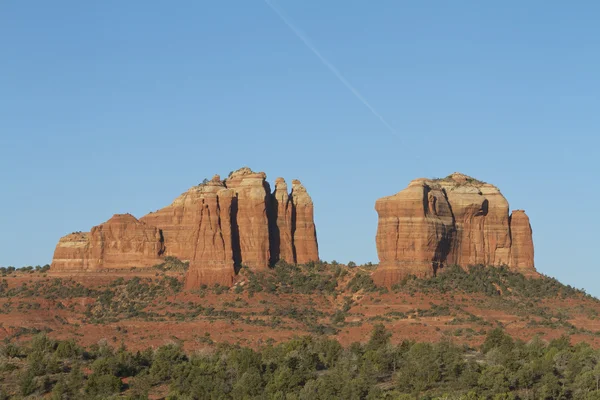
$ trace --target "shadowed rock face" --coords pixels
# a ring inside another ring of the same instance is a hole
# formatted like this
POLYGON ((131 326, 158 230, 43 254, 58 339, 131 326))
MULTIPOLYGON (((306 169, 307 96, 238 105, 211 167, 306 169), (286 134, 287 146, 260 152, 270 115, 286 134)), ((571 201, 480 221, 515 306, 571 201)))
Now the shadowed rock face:
MULTIPOLYGON (((294 240, 293 242, 294 232, 293 224, 294 206, 292 202, 292 198, 288 192, 287 184, 283 178, 277 178, 275 182, 275 188, 272 197, 272 212, 274 213, 271 218, 273 235, 271 236, 272 240, 271 248, 274 255, 279 254, 279 259, 291 263, 296 262, 294 240)), ((272 262, 278 261, 276 256, 272 258, 272 262)), ((318 259, 318 254, 313 254, 314 258, 318 259)))
POLYGON ((264 173, 255 173, 247 167, 233 172, 225 181, 216 176, 210 181, 191 188, 176 199, 171 205, 142 217, 139 221, 129 214, 127 218, 114 217, 106 223, 92 229, 91 233, 75 233, 61 238, 57 246, 52 265, 53 271, 73 271, 138 267, 150 267, 161 262, 161 256, 173 256, 190 262, 186 280, 186 288, 193 288, 203 284, 214 284, 231 285, 237 269, 244 265, 256 270, 267 269, 281 259, 291 263, 302 263, 319 260, 313 216, 312 200, 299 181, 294 181, 291 195, 287 191, 287 186, 283 178, 278 178, 272 194, 264 173))
POLYGON ((508 202, 495 186, 481 182, 460 173, 456 173, 441 180, 418 179, 411 182, 408 187, 395 195, 378 199, 375 207, 380 219, 376 240, 380 266, 372 277, 377 284, 391 286, 410 274, 422 277, 434 276, 439 269, 451 263, 464 266, 481 264, 486 265, 507 265, 522 272, 534 272, 532 233, 527 216, 521 211, 515 211, 510 218, 508 202))
POLYGON ((237 199, 237 216, 236 220, 239 237, 240 258, 243 264, 255 270, 263 270, 269 267, 271 256, 270 252, 269 225, 269 208, 271 195, 265 173, 255 173, 248 168, 243 168, 231 174, 226 181, 226 185, 236 193, 237 199))

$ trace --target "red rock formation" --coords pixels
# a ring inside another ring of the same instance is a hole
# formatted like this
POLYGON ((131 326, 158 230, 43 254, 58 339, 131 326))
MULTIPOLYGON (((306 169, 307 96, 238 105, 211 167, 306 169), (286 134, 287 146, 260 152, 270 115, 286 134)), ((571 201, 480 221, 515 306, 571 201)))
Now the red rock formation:
POLYGON ((528 218, 522 213, 515 211, 513 219, 509 218, 509 205, 505 198, 495 186, 481 182, 462 174, 457 173, 440 180, 417 179, 398 194, 380 199, 376 203, 376 209, 379 215, 379 225, 376 239, 380 265, 372 277, 377 284, 390 286, 408 275, 431 276, 447 264, 456 264, 464 266, 480 264, 487 265, 505 265, 521 271, 534 271, 533 256, 533 246, 528 218))
POLYGON ((89 250, 89 232, 74 232, 61 238, 56 246, 51 267, 53 271, 61 272, 65 271, 84 270, 89 270, 88 256, 89 250))
POLYGON ((76 233, 62 238, 57 246, 52 266, 53 271, 91 270, 105 268, 148 267, 160 263, 159 256, 173 256, 190 262, 186 280, 186 287, 191 288, 204 284, 232 285, 236 268, 245 265, 255 270, 267 269, 281 259, 291 263, 319 260, 313 216, 313 204, 306 190, 298 181, 294 181, 292 194, 287 194, 287 187, 283 179, 277 179, 275 190, 272 195, 264 173, 256 173, 246 167, 234 172, 223 182, 217 175, 211 180, 188 190, 176 199, 171 205, 142 217, 140 221, 131 216, 116 216, 106 223, 93 229, 90 234, 76 233))
POLYGON ((196 249, 197 234, 203 213, 203 205, 206 193, 218 191, 220 189, 225 189, 223 183, 217 177, 207 183, 192 187, 186 192, 175 199, 171 205, 150 213, 140 219, 141 221, 153 226, 159 227, 162 231, 164 239, 165 249, 165 256, 171 256, 176 257, 182 260, 192 260, 194 256, 196 249))
POLYGON ((456 173, 438 182, 444 189, 454 217, 457 233, 453 242, 452 250, 448 256, 447 263, 461 265, 500 265, 509 264, 511 242, 509 224, 509 204, 496 186, 481 182, 462 174, 456 173))
POLYGON ((296 263, 296 258, 294 253, 293 232, 293 212, 294 214, 292 199, 288 191, 287 184, 283 178, 277 178, 275 182, 275 188, 272 198, 272 209, 274 214, 271 219, 275 222, 273 229, 271 250, 275 254, 272 254, 272 262, 283 260, 289 263, 296 263))
POLYGON ((392 196, 381 198, 376 203, 376 210, 379 215, 379 222, 376 241, 380 263, 378 268, 373 275, 373 280, 380 285, 390 286, 400 281, 404 276, 411 275, 422 277, 432 276, 443 263, 450 249, 450 245, 454 232, 452 215, 447 201, 440 186, 423 179, 418 179, 411 182, 408 188, 392 196))
POLYGON ((197 204, 199 211, 195 214, 199 216, 199 220, 193 231, 194 244, 192 242, 193 252, 186 277, 185 288, 191 288, 199 287, 202 283, 218 283, 222 285, 231 285, 234 277, 234 262, 232 248, 231 225, 231 210, 233 195, 233 191, 225 189, 219 177, 215 176, 209 183, 200 186, 198 192, 200 199, 197 204))
POLYGON ((270 246, 268 212, 270 200, 270 191, 265 180, 267 175, 263 172, 255 173, 248 168, 243 168, 232 173, 226 180, 227 187, 234 190, 237 195, 237 214, 236 218, 239 237, 240 256, 242 264, 256 270, 263 270, 268 268, 270 263, 270 246))
POLYGON ((80 270, 127 269, 134 267, 141 267, 158 264, 164 248, 162 238, 159 229, 139 221, 130 214, 117 214, 106 222, 93 228, 90 233, 74 233, 61 238, 54 254, 52 268, 57 271, 80 270))
POLYGON ((510 220, 511 235, 512 239, 511 254, 511 267, 525 273, 535 272, 534 265, 534 249, 532 237, 532 231, 528 217, 523 210, 514 210, 511 215, 510 220))
POLYGON ((314 222, 314 208, 312 200, 305 188, 299 180, 292 180, 292 190, 291 195, 293 207, 292 221, 294 253, 295 253, 295 262, 302 264, 312 261, 319 261, 318 251, 318 247, 314 222))
POLYGON ((486 247, 485 248, 485 260, 484 265, 501 265, 510 264, 510 251, 511 243, 509 223, 509 206, 508 202, 496 187, 487 183, 480 187, 482 194, 488 201, 487 215, 485 216, 484 235, 486 247))

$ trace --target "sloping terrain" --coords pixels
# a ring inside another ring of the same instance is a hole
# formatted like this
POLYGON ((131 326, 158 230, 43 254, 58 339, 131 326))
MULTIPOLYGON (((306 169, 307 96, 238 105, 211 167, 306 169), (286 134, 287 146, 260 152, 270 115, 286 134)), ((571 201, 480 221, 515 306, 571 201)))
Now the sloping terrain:
POLYGON ((201 349, 213 343, 237 343, 254 348, 268 342, 279 342, 297 335, 314 334, 335 338, 345 345, 366 340, 374 325, 381 323, 392 333, 392 343, 398 343, 405 339, 434 342, 444 338, 473 346, 479 345, 489 330, 499 327, 514 337, 527 340, 537 335, 548 340, 567 334, 574 343, 584 341, 595 347, 600 347, 600 301, 548 277, 530 278, 503 268, 472 267, 468 273, 457 267, 448 268, 436 277, 427 279, 408 278, 389 290, 374 285, 370 277, 373 266, 348 267, 334 263, 311 263, 297 267, 281 262, 274 270, 258 273, 243 268, 238 282, 232 289, 217 285, 211 287, 203 286, 196 290, 183 290, 183 280, 187 264, 171 259, 166 263, 149 270, 102 274, 87 273, 67 275, 16 271, 2 277, 0 282, 0 339, 27 339, 37 332, 47 332, 51 338, 74 338, 82 345, 94 344, 103 339, 135 349, 178 342, 187 350, 201 349))
POLYGON ((548 277, 530 278, 505 268, 471 267, 468 271, 451 266, 435 277, 426 279, 408 277, 389 289, 375 286, 371 277, 374 265, 353 267, 322 262, 296 266, 281 262, 272 270, 256 273, 244 267, 234 288, 215 286, 184 291, 183 281, 189 264, 170 258, 150 269, 99 273, 68 274, 1 269, 0 297, 0 398, 104 399, 109 398, 146 399, 447 399, 598 399, 600 376, 600 301, 548 277))

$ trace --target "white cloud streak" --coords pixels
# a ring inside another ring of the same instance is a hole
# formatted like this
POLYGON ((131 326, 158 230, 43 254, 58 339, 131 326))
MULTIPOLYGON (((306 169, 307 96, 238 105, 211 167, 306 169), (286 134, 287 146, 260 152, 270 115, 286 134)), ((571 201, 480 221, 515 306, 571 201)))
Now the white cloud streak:
POLYGON ((279 7, 268 0, 264 0, 265 2, 278 16, 309 49, 340 81, 346 88, 350 90, 355 97, 370 110, 373 115, 378 118, 385 127, 393 133, 397 135, 397 132, 384 118, 367 100, 341 73, 330 61, 325 58, 305 34, 292 23, 291 21, 279 7))

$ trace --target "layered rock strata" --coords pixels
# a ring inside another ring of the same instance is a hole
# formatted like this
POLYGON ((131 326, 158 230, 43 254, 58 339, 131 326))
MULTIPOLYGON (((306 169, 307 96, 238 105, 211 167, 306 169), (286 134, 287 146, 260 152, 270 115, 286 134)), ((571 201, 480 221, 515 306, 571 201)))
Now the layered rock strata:
POLYGON ((75 233, 61 238, 56 249, 52 266, 53 271, 99 270, 138 267, 150 267, 161 262, 161 257, 173 256, 190 262, 186 280, 186 287, 193 288, 203 284, 214 284, 231 285, 237 269, 244 265, 254 270, 265 270, 282 259, 290 263, 303 263, 319 260, 318 248, 313 215, 313 203, 304 186, 297 180, 293 181, 292 192, 288 194, 286 182, 278 177, 272 194, 264 173, 256 173, 248 168, 243 168, 232 173, 224 181, 218 176, 190 189, 181 195, 170 205, 143 217, 139 221, 130 215, 120 222, 120 232, 114 228, 116 215, 106 223, 92 229, 91 233, 75 233))
POLYGON ((69 271, 73 270, 90 271, 108 269, 129 269, 133 267, 142 267, 159 263, 164 250, 164 243, 160 230, 153 226, 145 224, 129 214, 117 214, 103 224, 93 227, 89 233, 77 232, 66 236, 60 239, 55 251, 52 264, 52 271, 69 271))
POLYGON ((513 268, 523 272, 529 272, 533 269, 534 263, 534 247, 532 237, 532 230, 530 224, 529 218, 523 210, 514 210, 511 215, 510 222, 512 240, 511 253, 511 259, 510 266, 513 268))
POLYGON ((395 195, 378 199, 375 206, 379 219, 376 241, 380 264, 372 276, 376 284, 391 286, 409 275, 424 277, 434 276, 445 265, 505 265, 522 272, 534 272, 532 233, 528 218, 523 211, 515 211, 509 216, 509 204, 496 186, 481 182, 460 173, 456 173, 446 178, 437 180, 419 179, 412 181, 408 187, 395 195))
POLYGON ((315 260, 318 253, 318 246, 314 221, 314 209, 312 200, 305 188, 299 180, 293 180, 291 196, 292 211, 293 250, 295 262, 302 264, 315 260))

